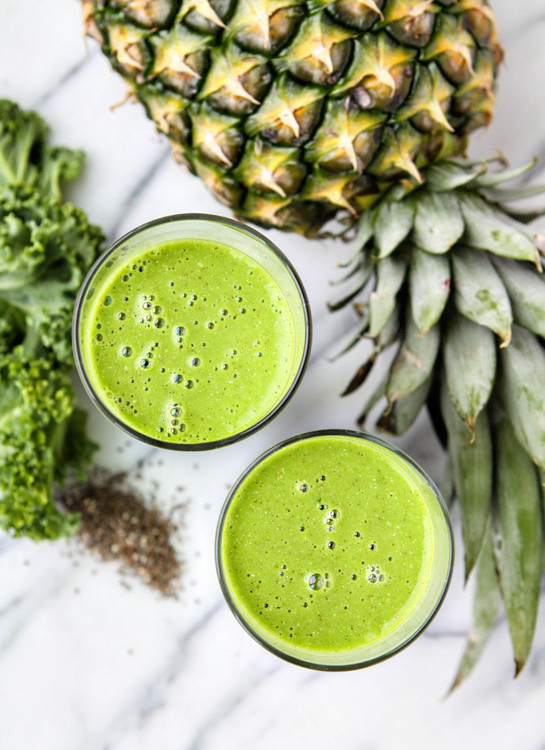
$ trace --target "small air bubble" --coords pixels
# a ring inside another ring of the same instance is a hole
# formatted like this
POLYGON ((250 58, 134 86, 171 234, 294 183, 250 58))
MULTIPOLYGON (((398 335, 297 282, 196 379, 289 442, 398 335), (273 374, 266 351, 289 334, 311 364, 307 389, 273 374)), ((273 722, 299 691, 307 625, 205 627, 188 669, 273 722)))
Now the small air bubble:
POLYGON ((163 318, 156 318, 154 321, 154 326, 157 328, 163 328, 165 324, 165 322, 163 318))
POLYGON ((181 411, 181 409, 177 406, 175 406, 171 408, 170 412, 171 416, 176 417, 180 415, 181 411))
POLYGON ((104 301, 104 305, 106 306, 110 306, 112 304, 113 300, 111 296, 107 296, 104 301))
POLYGON ((322 576, 318 574, 311 574, 308 579, 308 585, 310 589, 314 590, 318 590, 324 586, 324 580, 322 576))
POLYGON ((193 381, 191 380, 186 380, 184 384, 184 387, 187 389, 192 389, 194 385, 193 381))
POLYGON ((142 306, 144 310, 145 309, 149 309, 153 306, 152 305, 150 301, 145 301, 142 306))
POLYGON ((149 367, 150 363, 148 359, 144 358, 145 359, 142 359, 140 363, 141 367, 145 369, 149 367))
POLYGON ((335 547, 335 542, 331 541, 329 541, 326 543, 326 547, 329 549, 334 549, 335 547))
POLYGON ((121 353, 123 357, 127 357, 131 356, 132 352, 132 349, 129 347, 123 347, 121 351, 121 353))
POLYGON ((263 356, 262 352, 257 352, 257 355, 256 356, 260 358, 263 356))
POLYGON ((177 374, 173 375, 173 382, 176 383, 180 383, 183 379, 181 375, 180 374, 177 374))
POLYGON ((301 484, 299 488, 299 491, 303 493, 307 492, 309 490, 309 486, 306 484, 301 484))
POLYGON ((181 326, 179 326, 175 329, 175 333, 179 336, 181 336, 185 335, 186 331, 185 327, 181 326))
POLYGON ((130 278, 128 274, 123 274, 125 275, 122 275, 121 279, 123 282, 127 282, 129 279, 130 278))
POLYGON ((360 532, 356 531, 355 533, 354 531, 354 536, 356 537, 360 537, 360 532))
POLYGON ((300 531, 304 531, 305 529, 305 527, 304 526, 300 526, 299 529, 300 531))
POLYGON ((126 316, 124 312, 119 312, 117 316, 118 319, 121 320, 125 320, 126 316))
POLYGON ((194 358, 191 363, 192 365, 192 366, 196 367, 200 366, 201 362, 202 361, 198 358, 194 358))
POLYGON ((96 341, 99 342, 103 341, 103 335, 99 333, 96 336, 96 341))
POLYGON ((209 322, 208 324, 207 322, 207 328, 211 330, 214 329, 215 325, 213 322, 209 322))

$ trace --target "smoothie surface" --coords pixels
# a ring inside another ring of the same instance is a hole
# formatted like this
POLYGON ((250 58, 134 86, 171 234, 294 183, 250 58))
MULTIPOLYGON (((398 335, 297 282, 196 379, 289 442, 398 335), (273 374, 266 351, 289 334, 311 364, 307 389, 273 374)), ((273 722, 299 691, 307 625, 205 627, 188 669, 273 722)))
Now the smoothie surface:
POLYGON ((220 553, 224 576, 231 598, 248 624, 282 649, 282 642, 314 652, 336 652, 350 650, 378 640, 403 624, 425 590, 433 562, 434 529, 426 501, 437 503, 430 487, 415 479, 417 472, 396 454, 372 442, 345 436, 332 435, 306 438, 283 447, 266 457, 243 481, 231 501, 224 520, 220 553))
POLYGON ((205 443, 228 438, 250 428, 263 419, 281 400, 289 388, 303 356, 295 344, 294 327, 289 307, 278 284, 262 266, 241 251, 209 240, 190 239, 153 246, 118 267, 93 292, 90 312, 80 336, 83 357, 90 382, 101 399, 119 420, 143 435, 174 443, 205 443))

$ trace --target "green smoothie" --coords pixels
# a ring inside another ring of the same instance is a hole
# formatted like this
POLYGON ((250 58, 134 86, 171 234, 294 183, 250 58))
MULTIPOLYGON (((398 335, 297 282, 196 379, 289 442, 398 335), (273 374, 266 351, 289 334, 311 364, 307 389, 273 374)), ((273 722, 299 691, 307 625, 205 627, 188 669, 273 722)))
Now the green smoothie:
POLYGON ((411 463, 382 444, 347 433, 309 436, 269 453, 243 480, 233 494, 222 522, 219 544, 219 564, 226 591, 241 619, 268 645, 297 659, 323 662, 324 655, 340 655, 338 663, 377 658, 396 648, 421 628, 442 596, 450 572, 451 544, 448 523, 433 490, 411 463))
POLYGON ((129 254, 126 262, 118 262, 93 289, 80 330, 80 344, 86 373, 93 390, 114 416, 137 433, 166 442, 197 444, 223 440, 246 430, 258 423, 274 409, 287 393, 302 359, 302 345, 295 335, 291 310, 278 283, 262 265, 244 252, 219 242, 200 239, 185 239, 150 246, 136 256, 129 254))

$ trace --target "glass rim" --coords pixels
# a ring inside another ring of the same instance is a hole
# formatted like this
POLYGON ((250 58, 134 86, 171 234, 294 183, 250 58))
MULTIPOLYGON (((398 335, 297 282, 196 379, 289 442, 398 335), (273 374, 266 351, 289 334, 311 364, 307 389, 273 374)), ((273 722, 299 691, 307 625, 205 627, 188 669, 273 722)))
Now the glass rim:
POLYGON ((287 662, 313 670, 334 672, 351 671, 367 667, 385 661, 406 648, 419 637, 432 621, 443 604, 452 579, 455 552, 453 527, 447 505, 435 483, 418 463, 401 449, 389 442, 366 432, 347 429, 331 428, 305 432, 286 438, 263 452, 249 464, 234 482, 221 509, 217 523, 215 539, 215 562, 220 588, 227 604, 238 622, 251 637, 270 652, 287 662), (352 437, 377 444, 391 451, 409 463, 428 485, 436 499, 446 523, 449 543, 449 561, 447 573, 439 596, 430 612, 422 623, 412 635, 401 643, 380 656, 344 664, 321 664, 288 654, 269 642, 253 629, 240 612, 228 589, 221 556, 221 542, 227 513, 238 490, 245 480, 262 461, 289 445, 309 439, 324 436, 352 437))
POLYGON ((125 433, 151 446, 175 451, 190 452, 212 450, 236 443, 259 431, 278 415, 295 393, 301 382, 309 361, 312 341, 312 320, 309 300, 303 284, 291 261, 270 239, 252 227, 230 218, 213 214, 199 213, 184 213, 164 216, 143 223, 124 234, 107 247, 95 261, 85 276, 76 299, 72 324, 72 343, 76 370, 87 394, 93 403, 106 418, 125 433), (304 338, 302 356, 298 368, 288 389, 280 401, 259 421, 236 434, 214 441, 194 443, 173 443, 146 435, 126 424, 104 404, 96 392, 86 372, 79 337, 79 328, 83 305, 90 286, 97 272, 117 249, 133 237, 153 227, 179 222, 200 221, 228 225, 234 229, 251 235, 265 246, 283 263, 294 283, 300 298, 304 317, 304 338))

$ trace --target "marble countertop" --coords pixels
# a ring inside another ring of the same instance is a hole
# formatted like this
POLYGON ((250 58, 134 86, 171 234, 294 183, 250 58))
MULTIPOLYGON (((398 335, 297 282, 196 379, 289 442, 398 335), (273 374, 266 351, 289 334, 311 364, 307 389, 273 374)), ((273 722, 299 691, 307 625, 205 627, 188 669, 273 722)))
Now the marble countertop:
MULTIPOLYGON (((336 263, 347 258, 351 248, 333 241, 312 241, 271 231, 269 235, 289 255, 306 285, 314 315, 315 339, 309 371, 289 408, 263 430, 240 444, 211 453, 182 455, 151 449, 110 427, 80 392, 82 403, 91 410, 91 432, 102 440, 98 462, 113 469, 132 469, 140 461, 143 488, 156 485, 165 510, 179 502, 186 508, 178 547, 185 566, 179 600, 163 599, 137 582, 125 589, 114 565, 99 563, 89 555, 70 556, 71 546, 63 542, 34 544, 0 535, 0 750, 296 750, 300 748, 358 750, 482 750, 545 749, 545 607, 541 611, 532 658, 516 682, 506 623, 500 619, 484 657, 471 680, 447 700, 443 700, 461 657, 470 620, 471 586, 464 590, 460 554, 447 600, 428 631, 407 650, 371 669, 339 674, 316 673, 284 663, 254 643, 238 625, 222 599, 212 559, 216 518, 229 486, 249 462, 264 449, 297 432, 324 427, 353 427, 360 397, 338 398, 359 354, 331 363, 341 338, 354 325, 354 313, 348 309, 333 315, 326 310, 336 263)), ((55 143, 84 148, 89 157, 84 175, 69 194, 112 239, 144 221, 169 213, 199 211, 229 215, 196 178, 183 173, 170 157, 169 148, 137 105, 111 107, 125 98, 125 87, 93 43, 83 42, 79 0, 0 0, 0 94, 39 111, 51 124, 55 143)), ((517 165, 536 154, 545 168, 545 96, 541 92, 545 75, 545 11, 541 0, 507 0, 493 0, 507 54, 502 73, 495 120, 487 132, 473 137, 472 154, 489 156, 498 146, 517 165)), ((440 480, 443 458, 424 418, 400 441, 433 477, 440 480)), ((455 510, 454 519, 459 541, 459 517, 455 510)))

